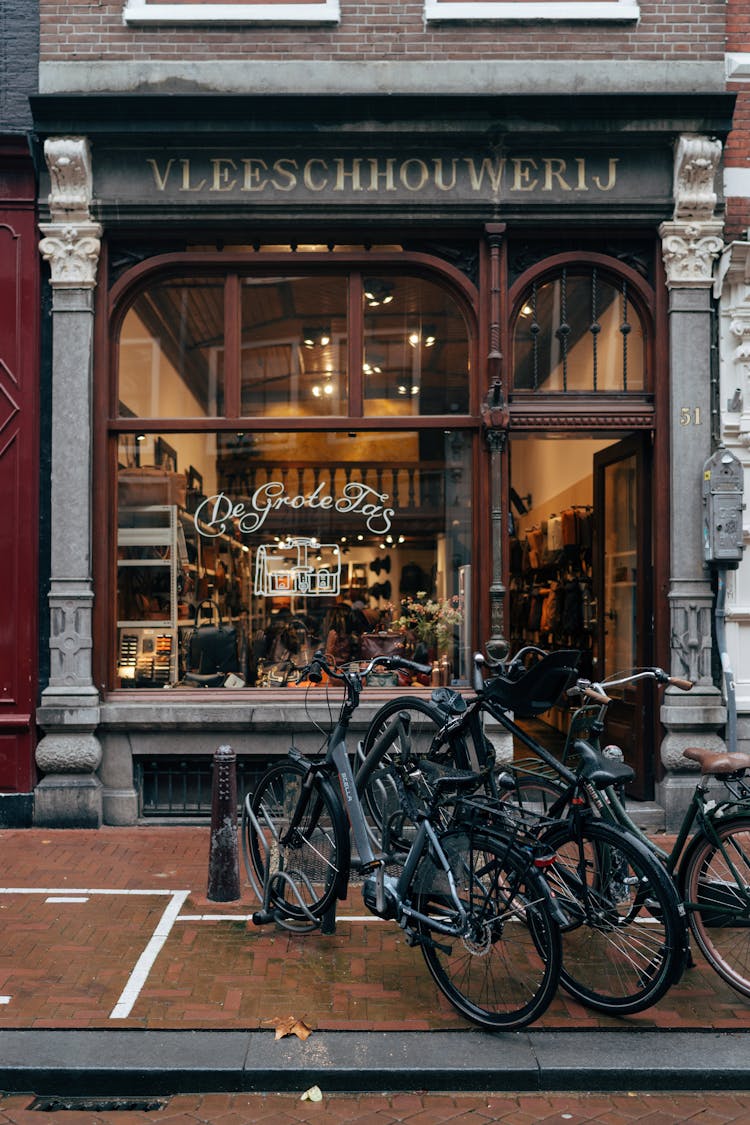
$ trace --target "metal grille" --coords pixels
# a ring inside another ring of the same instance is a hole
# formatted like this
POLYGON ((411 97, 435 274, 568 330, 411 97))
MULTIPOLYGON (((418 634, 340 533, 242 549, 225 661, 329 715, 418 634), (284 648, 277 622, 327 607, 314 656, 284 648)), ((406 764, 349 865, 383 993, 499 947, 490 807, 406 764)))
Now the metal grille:
POLYGON ((633 317, 640 328, 640 319, 633 306, 627 280, 623 278, 602 277, 595 266, 587 272, 582 266, 573 270, 563 267, 558 274, 534 281, 524 300, 514 328, 514 388, 518 390, 557 390, 566 393, 571 389, 571 358, 575 350, 579 369, 584 356, 588 371, 588 386, 580 386, 580 370, 574 389, 592 391, 627 391, 631 389, 629 377, 629 338, 634 328, 633 317), (620 340, 616 371, 602 371, 601 354, 603 339, 601 333, 619 334, 620 340), (558 382, 556 386, 549 386, 553 372, 558 382))
MULTIPOLYGON (((211 813, 213 761, 211 757, 182 758, 166 756, 136 759, 134 764, 136 788, 140 796, 140 809, 142 817, 209 818, 211 813)), ((237 758, 237 779, 238 799, 240 806, 246 793, 253 790, 259 778, 269 764, 270 760, 237 758)))
POLYGON ((163 1098, 123 1097, 95 1098, 83 1097, 41 1096, 34 1099, 28 1108, 33 1111, 52 1113, 75 1111, 79 1113, 99 1113, 116 1111, 143 1112, 152 1112, 162 1110, 168 1105, 169 1099, 163 1098))

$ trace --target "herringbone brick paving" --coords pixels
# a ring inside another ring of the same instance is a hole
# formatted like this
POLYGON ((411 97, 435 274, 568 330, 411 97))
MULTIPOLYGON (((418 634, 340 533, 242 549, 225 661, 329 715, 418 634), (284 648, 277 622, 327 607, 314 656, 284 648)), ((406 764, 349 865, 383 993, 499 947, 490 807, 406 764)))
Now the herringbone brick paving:
MULTIPOLYGON (((8 830, 0 832, 4 869, 0 899, 3 940, 0 949, 0 1028, 45 1028, 254 1029, 271 1026, 275 1018, 296 1015, 317 1030, 423 1030, 467 1027, 437 991, 417 950, 408 947, 398 926, 378 921, 339 921, 336 934, 295 936, 271 928, 257 929, 243 920, 255 906, 250 888, 244 885, 240 902, 210 903, 206 897, 210 828, 173 826, 87 831, 8 830), (112 1013, 135 965, 171 900, 166 891, 190 891, 128 1012, 115 1020, 112 1013), (143 891, 152 893, 71 895, 71 891, 143 891), (27 893, 36 889, 56 894, 27 893)), ((750 1003, 723 983, 696 952, 696 964, 656 1007, 626 1019, 615 1019, 586 1010, 560 991, 536 1029, 652 1028, 750 1030, 750 1003)), ((345 910, 367 917, 356 887, 345 910)))

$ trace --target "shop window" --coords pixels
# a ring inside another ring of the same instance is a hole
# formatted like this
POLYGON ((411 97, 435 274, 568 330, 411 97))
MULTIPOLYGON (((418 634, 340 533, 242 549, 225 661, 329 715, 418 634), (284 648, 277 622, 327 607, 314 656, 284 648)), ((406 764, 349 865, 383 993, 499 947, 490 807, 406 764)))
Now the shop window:
POLYGON ((468 671, 473 517, 473 464, 478 452, 478 422, 470 413, 471 338, 464 306, 440 281, 382 269, 376 273, 346 270, 171 278, 146 282, 118 311, 116 421, 110 427, 117 463, 112 682, 119 688, 153 688, 181 684, 293 689, 295 670, 320 646, 342 663, 393 650, 441 666, 444 680, 465 682, 468 671))
POLYGON ((640 5, 632 0, 425 0, 425 16, 428 21, 539 20, 555 20, 559 21, 580 20, 634 21, 640 18, 640 5))
POLYGON ((338 23, 340 17, 339 0, 241 0, 223 0, 219 2, 196 0, 127 0, 123 15, 124 23, 133 25, 154 23, 169 24, 233 23, 318 24, 338 23))
POLYGON ((572 266, 535 280, 520 302, 513 327, 513 387, 515 391, 554 392, 643 392, 646 384, 646 335, 644 325, 627 280, 608 275, 594 267, 572 266))

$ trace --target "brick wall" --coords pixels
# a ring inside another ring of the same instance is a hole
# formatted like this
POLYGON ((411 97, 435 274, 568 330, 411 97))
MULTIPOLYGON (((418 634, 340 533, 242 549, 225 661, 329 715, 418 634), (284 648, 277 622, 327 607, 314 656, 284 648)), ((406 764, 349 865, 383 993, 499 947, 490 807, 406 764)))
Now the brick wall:
MULTIPOLYGON (((737 82, 728 84, 728 88, 738 94, 733 122, 734 127, 725 144, 724 161, 727 168, 740 169, 750 169, 750 89, 747 83, 737 82)), ((729 0, 727 11, 727 51, 731 53, 750 53, 750 7, 745 0, 729 0)), ((750 199, 746 197, 729 197, 726 201, 725 228, 725 240, 730 241, 745 238, 750 222, 750 199)))
POLYGON ((226 27, 126 27, 121 20, 125 0, 41 0, 41 60, 46 62, 57 61, 152 59, 198 61, 231 59, 378 60, 542 59, 547 58, 706 61, 721 59, 725 48, 725 3, 717 0, 695 3, 690 0, 641 0, 641 18, 638 24, 599 23, 589 26, 578 23, 518 24, 511 23, 425 26, 422 0, 341 0, 341 21, 338 26, 321 28, 226 27))

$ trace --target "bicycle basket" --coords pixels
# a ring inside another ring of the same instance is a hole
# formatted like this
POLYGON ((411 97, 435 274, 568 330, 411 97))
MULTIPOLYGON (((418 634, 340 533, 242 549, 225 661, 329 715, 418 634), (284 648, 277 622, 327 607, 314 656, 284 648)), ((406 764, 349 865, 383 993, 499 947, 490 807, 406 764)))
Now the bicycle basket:
POLYGON ((546 655, 518 678, 514 680, 501 675, 493 678, 485 683, 485 692, 488 698, 498 703, 505 710, 513 711, 516 717, 529 718, 549 710, 568 687, 576 680, 580 652, 573 650, 559 650, 546 655))

